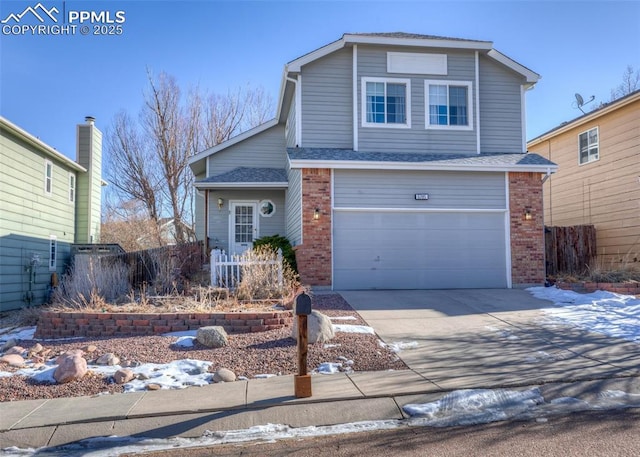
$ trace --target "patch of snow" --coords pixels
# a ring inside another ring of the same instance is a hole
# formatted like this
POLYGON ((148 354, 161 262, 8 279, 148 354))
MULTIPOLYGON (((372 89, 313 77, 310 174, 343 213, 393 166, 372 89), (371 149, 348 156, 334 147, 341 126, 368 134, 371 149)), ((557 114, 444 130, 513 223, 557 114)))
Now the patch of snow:
POLYGON ((196 340, 196 337, 192 336, 180 336, 173 344, 174 346, 183 347, 193 347, 196 340))
POLYGON ((352 333, 371 334, 375 335, 375 331, 372 327, 360 325, 338 324, 333 324, 333 329, 337 332, 352 333))
POLYGON ((5 342, 11 339, 22 340, 33 340, 36 330, 36 326, 33 327, 20 327, 10 330, 9 331, 10 327, 6 328, 0 330, 0 342, 5 342))
POLYGON ((312 371, 313 373, 328 374, 333 374, 338 373, 343 365, 342 363, 324 362, 323 361, 316 369, 312 371))
POLYGON ((335 317, 330 317, 331 320, 356 320, 358 319, 354 316, 333 316, 335 317))

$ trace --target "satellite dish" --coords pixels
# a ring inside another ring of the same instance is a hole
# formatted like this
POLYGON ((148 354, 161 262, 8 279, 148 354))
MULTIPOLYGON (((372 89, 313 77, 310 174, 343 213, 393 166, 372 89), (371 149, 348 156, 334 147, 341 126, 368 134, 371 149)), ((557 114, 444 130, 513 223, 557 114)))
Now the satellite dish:
POLYGON ((582 106, 583 106, 591 102, 596 98, 593 94, 591 97, 588 101, 585 102, 583 98, 579 93, 575 93, 576 105, 576 107, 581 110, 583 114, 587 114, 582 110, 582 106))

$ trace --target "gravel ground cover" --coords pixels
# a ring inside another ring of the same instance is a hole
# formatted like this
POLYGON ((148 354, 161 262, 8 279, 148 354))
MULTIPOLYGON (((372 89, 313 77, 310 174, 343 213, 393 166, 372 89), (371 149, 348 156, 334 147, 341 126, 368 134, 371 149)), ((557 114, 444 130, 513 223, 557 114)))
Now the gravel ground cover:
MULTIPOLYGON (((108 338, 86 338, 66 340, 20 341, 20 345, 26 349, 38 343, 51 350, 51 358, 70 349, 82 349, 92 344, 98 349, 88 357, 95 358, 106 353, 115 353, 123 363, 164 363, 184 359, 193 359, 213 362, 209 371, 214 372, 219 368, 227 368, 239 376, 251 378, 261 375, 284 375, 297 373, 297 345, 291 334, 291 327, 258 333, 230 335, 228 347, 211 349, 197 343, 192 347, 181 347, 173 344, 178 337, 156 336, 144 336, 108 338)), ((308 353, 308 367, 310 371, 326 362, 354 361, 344 366, 355 371, 377 371, 407 368, 392 350, 382 345, 376 335, 369 334, 336 332, 336 337, 327 344, 319 343, 310 345, 308 353)), ((65 384, 43 384, 21 375, 0 377, 0 402, 33 399, 84 396, 123 392, 123 386, 114 383, 111 377, 89 372, 83 379, 65 384)), ((339 294, 320 294, 314 297, 313 307, 332 318, 350 318, 333 320, 334 324, 367 325, 339 294)), ((7 371, 16 370, 2 364, 0 370, 7 371)))

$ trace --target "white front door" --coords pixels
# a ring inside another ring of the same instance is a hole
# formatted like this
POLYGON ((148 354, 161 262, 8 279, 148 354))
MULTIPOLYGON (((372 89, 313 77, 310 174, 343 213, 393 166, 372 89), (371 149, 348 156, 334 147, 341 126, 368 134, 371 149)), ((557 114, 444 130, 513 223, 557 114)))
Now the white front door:
POLYGON ((230 208, 231 212, 230 217, 230 248, 231 254, 239 255, 253 247, 253 241, 257 235, 258 231, 257 222, 257 202, 230 202, 230 208))

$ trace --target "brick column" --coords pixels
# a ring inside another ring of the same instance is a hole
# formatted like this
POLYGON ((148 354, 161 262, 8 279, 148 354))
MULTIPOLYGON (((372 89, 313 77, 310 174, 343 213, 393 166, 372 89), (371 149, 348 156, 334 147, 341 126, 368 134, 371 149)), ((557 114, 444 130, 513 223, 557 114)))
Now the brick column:
POLYGON ((332 213, 331 206, 331 169, 302 169, 302 244, 296 247, 296 260, 302 284, 321 286, 330 286, 332 270, 331 222, 332 213), (316 209, 319 209, 319 218, 315 220, 314 215, 316 209))
POLYGON ((509 182, 509 206, 510 212, 512 285, 515 287, 519 286, 542 285, 545 280, 545 252, 543 206, 542 183, 540 173, 510 172, 508 176, 509 182), (531 219, 526 221, 524 213, 527 208, 531 214, 531 219))

